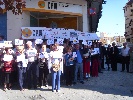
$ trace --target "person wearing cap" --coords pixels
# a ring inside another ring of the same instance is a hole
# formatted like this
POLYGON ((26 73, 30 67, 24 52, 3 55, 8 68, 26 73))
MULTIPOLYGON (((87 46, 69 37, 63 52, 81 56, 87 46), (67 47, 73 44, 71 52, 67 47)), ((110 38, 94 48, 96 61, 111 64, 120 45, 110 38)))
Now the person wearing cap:
POLYGON ((37 50, 36 49, 32 47, 32 43, 33 42, 29 41, 25 44, 27 45, 26 55, 28 60, 27 71, 27 75, 28 89, 31 89, 32 87, 32 82, 35 90, 36 88, 37 90, 37 70, 38 72, 37 67, 37 50), (33 83, 32 81, 33 78, 33 83))
POLYGON ((118 47, 114 45, 116 45, 114 41, 112 44, 112 46, 110 51, 111 55, 111 65, 112 71, 117 71, 117 59, 119 52, 118 48, 116 48, 118 47))

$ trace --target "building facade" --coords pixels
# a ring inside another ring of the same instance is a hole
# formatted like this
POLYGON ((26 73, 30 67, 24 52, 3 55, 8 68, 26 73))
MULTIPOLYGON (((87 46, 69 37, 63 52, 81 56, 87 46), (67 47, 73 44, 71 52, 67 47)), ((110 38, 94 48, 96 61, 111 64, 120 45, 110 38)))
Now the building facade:
POLYGON ((124 36, 125 36, 127 42, 133 43, 133 0, 129 0, 131 1, 128 1, 123 9, 124 10, 125 24, 125 32, 124 36))
POLYGON ((0 14, 0 34, 5 36, 5 39, 9 40, 14 41, 14 39, 22 37, 21 36, 21 27, 41 27, 56 28, 60 28, 73 29, 81 31, 88 32, 89 28, 88 19, 87 5, 87 1, 85 0, 46 0, 25 0, 26 2, 26 8, 23 9, 23 11, 22 15, 15 15, 11 12, 13 11, 8 11, 3 14, 0 14))
POLYGON ((112 37, 107 35, 109 34, 102 32, 100 34, 100 42, 102 42, 104 44, 112 44, 113 42, 117 42, 115 43, 119 46, 123 45, 124 42, 126 42, 125 36, 114 36, 112 37))

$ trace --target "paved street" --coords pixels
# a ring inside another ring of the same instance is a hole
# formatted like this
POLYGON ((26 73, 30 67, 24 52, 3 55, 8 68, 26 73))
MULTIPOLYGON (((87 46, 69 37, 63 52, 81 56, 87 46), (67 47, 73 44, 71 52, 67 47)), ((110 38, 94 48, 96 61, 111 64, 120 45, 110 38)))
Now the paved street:
POLYGON ((23 92, 22 92, 18 90, 10 90, 6 92, 5 92, 2 90, 0 90, 0 100, 133 100, 133 73, 120 72, 121 69, 120 64, 117 72, 107 71, 105 70, 103 74, 99 74, 99 77, 91 77, 87 82, 86 80, 84 85, 80 84, 80 83, 74 86, 68 87, 67 87, 64 85, 61 86, 61 91, 58 93, 54 92, 51 92, 51 86, 49 86, 49 89, 47 88, 35 90, 26 90, 23 92))

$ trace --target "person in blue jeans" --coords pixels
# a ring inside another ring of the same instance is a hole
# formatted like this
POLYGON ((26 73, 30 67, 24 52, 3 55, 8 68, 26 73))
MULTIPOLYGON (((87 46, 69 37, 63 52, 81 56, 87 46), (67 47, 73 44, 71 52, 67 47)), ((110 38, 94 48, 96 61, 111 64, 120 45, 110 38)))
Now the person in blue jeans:
POLYGON ((76 52, 77 56, 75 62, 75 70, 74 83, 75 85, 77 82, 77 75, 79 69, 80 77, 80 83, 84 84, 83 77, 83 61, 82 63, 83 59, 83 55, 82 51, 79 46, 79 44, 76 44, 75 46, 75 50, 72 52, 76 52))
POLYGON ((62 51, 61 53, 58 49, 58 45, 57 44, 53 45, 52 49, 54 50, 50 52, 51 66, 50 70, 51 68, 52 77, 52 91, 55 92, 55 91, 60 92, 60 79, 61 71, 64 71, 62 70, 63 66, 62 68, 61 64, 63 60, 61 59, 63 59, 62 55, 63 57, 62 51), (58 67, 54 67, 54 65, 58 65, 60 67, 56 68, 58 67))
POLYGON ((27 75, 26 71, 27 65, 28 62, 26 58, 26 54, 24 52, 24 46, 18 46, 17 49, 16 54, 16 58, 18 70, 18 75, 19 81, 20 91, 24 91, 26 87, 26 73, 27 75))

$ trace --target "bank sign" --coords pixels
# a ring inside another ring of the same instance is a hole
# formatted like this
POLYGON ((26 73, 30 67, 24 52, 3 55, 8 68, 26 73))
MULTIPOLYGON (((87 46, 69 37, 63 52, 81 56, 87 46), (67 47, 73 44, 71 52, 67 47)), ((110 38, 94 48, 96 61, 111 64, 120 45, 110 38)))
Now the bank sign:
POLYGON ((36 0, 32 1, 33 0, 29 0, 27 1, 26 2, 26 8, 32 8, 33 10, 33 6, 36 10, 37 9, 52 10, 60 11, 67 12, 78 13, 82 14, 82 5, 73 4, 61 2, 49 1, 45 1, 39 0, 41 1, 36 0))

